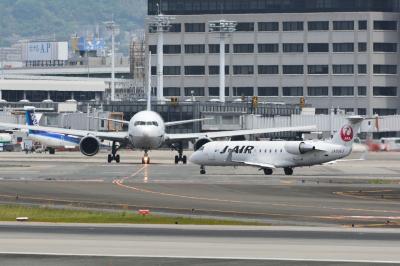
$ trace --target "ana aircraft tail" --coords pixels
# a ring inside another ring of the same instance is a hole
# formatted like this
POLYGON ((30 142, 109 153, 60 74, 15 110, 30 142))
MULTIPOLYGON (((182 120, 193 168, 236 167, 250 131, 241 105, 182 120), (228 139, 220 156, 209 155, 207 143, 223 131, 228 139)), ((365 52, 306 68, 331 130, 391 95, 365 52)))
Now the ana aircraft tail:
POLYGON ((352 145, 357 134, 360 128, 363 118, 360 116, 350 116, 349 118, 348 116, 346 123, 342 125, 334 135, 332 141, 333 143, 348 147, 352 145))
POLYGON ((26 125, 33 126, 31 125, 38 126, 38 123, 39 125, 37 118, 35 114, 35 108, 30 106, 29 106, 24 107, 25 112, 26 124, 26 125))

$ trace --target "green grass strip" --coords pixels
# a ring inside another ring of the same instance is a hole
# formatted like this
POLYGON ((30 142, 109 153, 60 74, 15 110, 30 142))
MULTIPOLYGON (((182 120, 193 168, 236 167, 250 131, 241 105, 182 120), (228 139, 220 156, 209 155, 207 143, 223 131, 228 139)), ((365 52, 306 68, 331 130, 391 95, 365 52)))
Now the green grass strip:
POLYGON ((260 223, 250 222, 246 222, 231 220, 226 220, 202 218, 178 217, 171 217, 151 214, 146 216, 143 216, 130 211, 117 212, 105 211, 79 210, 49 208, 45 206, 41 207, 29 207, 17 205, 0 205, 0 221, 15 221, 17 217, 28 217, 30 222, 73 223, 115 223, 138 224, 182 224, 205 225, 261 225, 260 223))

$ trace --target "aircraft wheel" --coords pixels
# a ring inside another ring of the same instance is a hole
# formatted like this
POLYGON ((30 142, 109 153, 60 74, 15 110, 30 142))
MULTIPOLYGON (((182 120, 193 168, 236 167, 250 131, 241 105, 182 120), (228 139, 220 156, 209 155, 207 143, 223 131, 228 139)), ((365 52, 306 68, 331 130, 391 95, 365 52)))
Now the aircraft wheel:
POLYGON ((285 175, 293 175, 293 169, 291 168, 284 168, 284 171, 285 175))
POLYGON ((115 159, 116 163, 120 163, 120 156, 118 153, 115 157, 115 159))
POLYGON ((265 175, 272 175, 273 171, 272 169, 266 168, 264 169, 263 170, 265 175))
POLYGON ((183 164, 187 164, 187 157, 185 154, 182 158, 182 160, 183 164))
POLYGON ((55 153, 55 149, 53 148, 48 148, 49 154, 54 155, 55 153))
POLYGON ((108 163, 111 163, 113 159, 112 155, 110 154, 108 154, 108 158, 107 159, 108 163))
POLYGON ((177 154, 175 157, 175 164, 178 164, 179 162, 179 157, 177 154))
POLYGON ((206 174, 206 172, 203 168, 202 170, 201 168, 200 173, 202 175, 206 174))

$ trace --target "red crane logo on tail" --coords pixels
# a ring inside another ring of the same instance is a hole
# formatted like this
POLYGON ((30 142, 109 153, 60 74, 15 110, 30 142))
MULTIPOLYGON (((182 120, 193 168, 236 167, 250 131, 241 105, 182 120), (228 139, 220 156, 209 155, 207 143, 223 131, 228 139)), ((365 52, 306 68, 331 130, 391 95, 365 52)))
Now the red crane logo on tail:
POLYGON ((350 125, 346 125, 342 127, 340 131, 340 135, 342 140, 346 142, 348 142, 352 140, 353 138, 353 130, 351 126, 350 125))

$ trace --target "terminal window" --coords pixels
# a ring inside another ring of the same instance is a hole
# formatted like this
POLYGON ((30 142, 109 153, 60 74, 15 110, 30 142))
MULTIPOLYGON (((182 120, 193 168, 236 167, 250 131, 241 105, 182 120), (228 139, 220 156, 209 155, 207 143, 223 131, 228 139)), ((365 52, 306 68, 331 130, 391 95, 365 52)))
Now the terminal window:
POLYGON ((233 49, 235 54, 236 53, 253 53, 254 51, 254 44, 234 44, 233 49))
POLYGON ((185 75, 204 75, 205 73, 205 67, 203 66, 185 66, 185 75))
POLYGON ((258 87, 258 96, 271 96, 275 97, 279 96, 279 91, 278 87, 258 87))
POLYGON ((258 22, 258 31, 279 31, 279 23, 277 22, 258 22))
POLYGON ((329 66, 327 65, 308 65, 308 74, 329 74, 329 66))
POLYGON ((373 87, 373 96, 389 96, 393 97, 397 96, 397 87, 383 87, 375 86, 377 87, 373 87))
POLYGON ((333 43, 333 52, 354 52, 354 43, 333 43))
POLYGON ((361 43, 358 43, 358 52, 366 52, 367 50, 367 43, 363 42, 359 42, 361 43))
POLYGON ((367 74, 367 65, 365 64, 359 64, 358 67, 358 74, 367 74))
POLYGON ((308 86, 307 91, 308 96, 328 96, 329 91, 328 87, 309 87, 308 86))
POLYGON ((373 73, 376 74, 390 74, 392 75, 397 74, 397 65, 373 65, 373 73))
POLYGON ((187 54, 198 54, 205 53, 205 45, 203 44, 188 44, 184 46, 186 55, 187 54))
POLYGON ((282 90, 283 96, 289 97, 290 96, 303 96, 303 87, 283 87, 282 90))
POLYGON ((354 30, 354 21, 333 21, 333 30, 354 30))
POLYGON ((258 68, 258 74, 279 74, 279 66, 277 65, 259 65, 258 68))
POLYGON ((254 31, 254 23, 252 22, 240 22, 242 23, 237 23, 236 30, 237 31, 254 31))
POLYGON ((205 32, 205 23, 185 23, 185 32, 205 32))
POLYGON ((329 30, 329 21, 309 21, 308 24, 308 30, 311 31, 325 31, 329 30))
POLYGON ((334 74, 354 74, 354 65, 346 64, 342 65, 333 65, 332 68, 333 71, 331 72, 334 74))
MULTIPOLYGON (((219 87, 209 87, 209 96, 219 96, 219 87)), ((225 87, 225 96, 229 96, 229 87, 225 87)))
POLYGON ((302 65, 283 65, 283 74, 304 74, 304 66, 302 65))
POLYGON ((361 30, 367 30, 367 25, 368 25, 366 20, 360 20, 362 21, 358 21, 358 29, 361 30))
POLYGON ((304 51, 304 44, 302 43, 284 43, 283 46, 283 52, 286 53, 303 53, 304 51))
POLYGON ((396 31, 397 29, 397 21, 374 21, 374 30, 387 30, 396 31))
POLYGON ((279 44, 271 43, 261 43, 263 44, 258 44, 258 53, 278 53, 279 51, 279 44))
POLYGON ((367 96, 367 87, 365 86, 358 86, 358 96, 367 96))
POLYGON ((253 87, 233 87, 233 96, 253 96, 254 94, 253 87))
POLYGON ((354 96, 354 87, 348 86, 343 86, 339 87, 333 87, 332 90, 332 95, 335 96, 354 96))
POLYGON ((329 52, 329 44, 327 43, 309 43, 308 46, 308 52, 329 52))
POLYGON ((233 74, 236 75, 250 75, 254 74, 254 66, 252 65, 235 65, 237 66, 233 66, 233 74))
POLYGON ((304 26, 303 22, 293 21, 295 22, 283 22, 283 31, 302 31, 304 30, 304 26))
POLYGON ((397 51, 397 43, 375 43, 374 42, 373 47, 374 52, 391 52, 396 53, 397 51))
POLYGON ((165 96, 180 96, 180 88, 178 87, 164 87, 163 90, 164 93, 162 94, 165 96))

